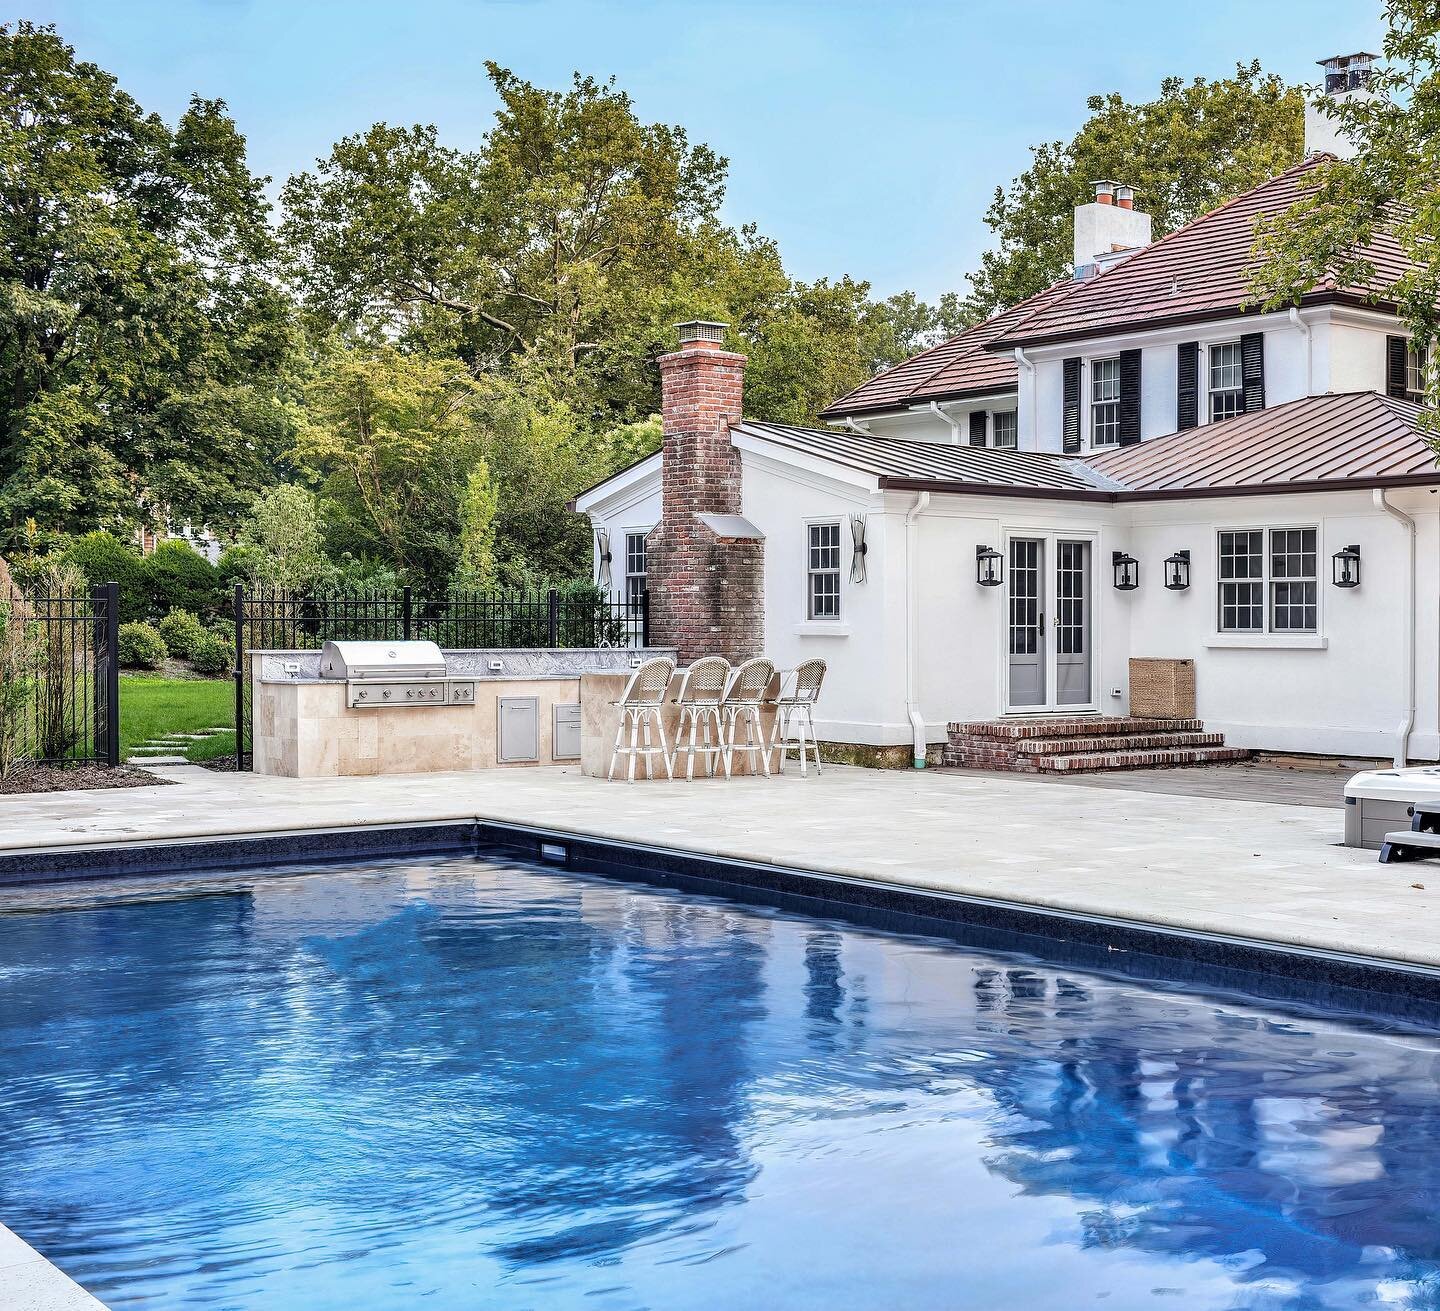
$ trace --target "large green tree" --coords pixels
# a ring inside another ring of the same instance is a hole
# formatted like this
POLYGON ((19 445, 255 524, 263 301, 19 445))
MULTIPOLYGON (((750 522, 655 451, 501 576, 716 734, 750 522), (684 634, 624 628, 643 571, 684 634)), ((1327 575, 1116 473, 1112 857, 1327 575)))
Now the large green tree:
POLYGON ((1166 78, 1156 99, 1133 104, 1117 93, 1089 98, 1090 117, 1069 142, 1053 141, 1032 148, 1032 165, 1006 189, 998 188, 984 218, 999 240, 998 248, 983 255, 968 302, 972 317, 982 318, 1031 296, 1071 272, 1073 207, 1093 199, 1092 182, 1110 178, 1134 187, 1136 206, 1152 215, 1156 237, 1164 235, 1233 196, 1269 178, 1303 157, 1304 92, 1263 71, 1254 63, 1238 65, 1234 77, 1219 80, 1166 78))
POLYGON ((937 311, 906 294, 877 303, 866 284, 845 278, 802 285, 787 276, 776 244, 749 227, 735 229, 720 222, 727 162, 674 126, 642 123, 627 96, 613 84, 579 76, 563 91, 544 90, 491 63, 488 72, 501 101, 493 129, 477 151, 445 147, 433 127, 378 125, 338 143, 314 169, 292 178, 284 189, 282 227, 296 292, 319 325, 433 354, 453 353, 476 373, 523 379, 564 404, 582 422, 603 430, 644 417, 659 401, 655 356, 672 346, 674 322, 700 313, 732 322, 738 346, 752 353, 752 386, 774 415, 802 422, 882 365, 895 363, 957 320, 953 297, 937 311))
MULTIPOLYGON (((1296 303, 1301 294, 1331 278, 1343 285, 1371 286, 1376 299, 1395 303, 1408 322, 1414 339, 1433 348, 1440 331, 1440 7, 1431 0, 1389 0, 1386 9, 1388 25, 1383 47, 1385 66, 1376 71, 1371 84, 1373 98, 1354 97, 1330 103, 1329 110, 1357 149, 1354 158, 1326 163, 1314 172, 1314 189, 1284 214, 1260 226, 1257 243, 1258 262, 1254 283, 1258 299, 1270 308, 1296 303), (1400 275, 1378 268, 1368 252, 1371 241, 1383 227, 1396 236, 1411 266, 1400 275)), ((1431 401, 1440 400, 1434 368, 1429 379, 1431 401)))
POLYGON ((261 184, 247 168, 244 142, 220 101, 195 98, 173 128, 145 111, 96 65, 80 61, 53 30, 23 22, 0 28, 0 543, 16 543, 32 519, 42 540, 107 524, 176 518, 223 527, 268 479, 287 426, 279 392, 289 333, 286 304, 272 280, 274 247, 261 184))

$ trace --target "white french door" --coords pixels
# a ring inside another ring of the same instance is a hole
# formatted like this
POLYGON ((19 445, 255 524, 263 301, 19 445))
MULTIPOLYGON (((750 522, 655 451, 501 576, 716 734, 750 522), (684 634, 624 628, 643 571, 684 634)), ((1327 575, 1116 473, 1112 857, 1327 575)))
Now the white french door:
POLYGON ((1093 543, 1090 539, 1056 533, 1009 535, 1006 554, 1007 623, 1005 637, 1006 708, 1010 711, 1028 712, 1093 710, 1097 703, 1094 685, 1093 543))

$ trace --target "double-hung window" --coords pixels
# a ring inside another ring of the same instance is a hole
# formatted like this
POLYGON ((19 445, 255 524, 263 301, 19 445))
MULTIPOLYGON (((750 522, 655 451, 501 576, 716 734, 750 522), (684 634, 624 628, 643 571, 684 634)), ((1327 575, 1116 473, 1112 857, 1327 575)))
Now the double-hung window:
POLYGON ((643 604, 643 595, 646 589, 646 533, 642 531, 625 533, 625 598, 628 608, 633 612, 638 612, 643 604))
POLYGON ((838 521, 812 523, 808 525, 807 595, 807 619, 812 620, 838 620, 840 616, 840 582, 841 526, 838 521))
POLYGON ((1091 386, 1090 443, 1092 447, 1108 447, 1118 445, 1120 428, 1120 362, 1118 358, 1092 361, 1091 366, 1091 386))
POLYGON ((1018 420, 1017 411, 997 411, 992 416, 992 446, 998 449, 1015 449, 1018 444, 1018 420))
POLYGON ((1426 398, 1428 377, 1429 351, 1423 347, 1417 349, 1412 343, 1406 350, 1406 386, 1407 398, 1413 402, 1423 404, 1426 398))
POLYGON ((1217 343, 1209 348, 1208 377, 1209 420, 1216 422, 1242 414, 1245 410, 1245 397, 1243 377, 1242 348, 1240 342, 1217 343))
POLYGON ((1252 633, 1316 633, 1318 614, 1317 536, 1316 528, 1272 528, 1221 531, 1218 536, 1218 627, 1221 632, 1252 633))

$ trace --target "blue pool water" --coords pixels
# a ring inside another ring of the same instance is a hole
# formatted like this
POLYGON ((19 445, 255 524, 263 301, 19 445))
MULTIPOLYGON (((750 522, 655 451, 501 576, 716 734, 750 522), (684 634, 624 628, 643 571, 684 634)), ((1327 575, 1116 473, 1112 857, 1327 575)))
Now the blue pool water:
POLYGON ((1019 1309, 1440 1307, 1440 1042, 1387 1024, 1154 987, 946 942, 520 866, 428 858, 361 869, 195 881, 188 888, 31 893, 0 918, 0 1218, 114 1308, 366 1309, 414 1308, 932 1308, 1019 1309))

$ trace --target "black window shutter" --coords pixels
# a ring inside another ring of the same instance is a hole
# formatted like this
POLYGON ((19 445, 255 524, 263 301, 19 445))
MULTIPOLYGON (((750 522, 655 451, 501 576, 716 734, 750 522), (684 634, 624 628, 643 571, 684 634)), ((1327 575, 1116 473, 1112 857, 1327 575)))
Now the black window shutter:
POLYGON ((1078 454, 1081 448, 1080 425, 1081 358, 1067 358, 1063 362, 1062 445, 1065 454, 1078 454))
POLYGON ((1241 336, 1242 378, 1244 390, 1244 413, 1259 412, 1265 408, 1264 370, 1264 333, 1250 333, 1241 336))
POLYGON ((1407 360, 1408 337, 1392 335, 1387 337, 1386 368, 1386 394, 1391 397, 1405 399, 1408 394, 1407 360))
POLYGON ((1119 444, 1123 446, 1140 443, 1141 437, 1141 352, 1138 348, 1121 351, 1119 358, 1119 444))
POLYGON ((973 447, 983 447, 986 442, 986 427, 987 411, 972 411, 969 417, 969 444, 973 447))
POLYGON ((1199 345, 1195 342, 1184 342, 1177 346, 1177 412, 1176 425, 1177 431, 1194 428, 1198 425, 1198 375, 1199 345))

